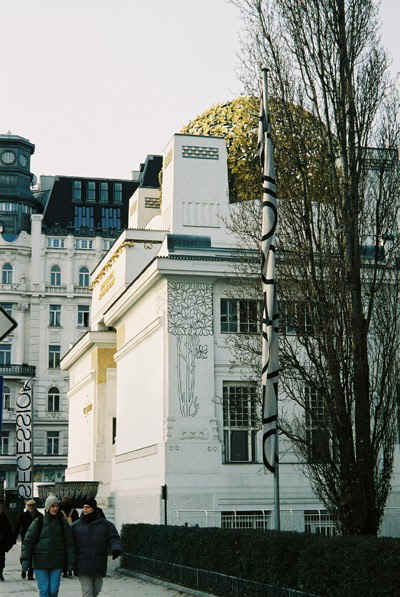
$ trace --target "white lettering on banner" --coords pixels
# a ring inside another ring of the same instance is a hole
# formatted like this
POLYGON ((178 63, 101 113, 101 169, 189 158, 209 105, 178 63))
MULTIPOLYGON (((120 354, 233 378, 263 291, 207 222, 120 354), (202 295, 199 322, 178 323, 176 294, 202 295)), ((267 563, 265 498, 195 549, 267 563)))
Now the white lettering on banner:
POLYGON ((33 497, 33 452, 32 429, 32 410, 33 392, 31 383, 33 379, 29 379, 24 384, 17 396, 16 401, 16 435, 17 491, 19 496, 25 499, 33 497))

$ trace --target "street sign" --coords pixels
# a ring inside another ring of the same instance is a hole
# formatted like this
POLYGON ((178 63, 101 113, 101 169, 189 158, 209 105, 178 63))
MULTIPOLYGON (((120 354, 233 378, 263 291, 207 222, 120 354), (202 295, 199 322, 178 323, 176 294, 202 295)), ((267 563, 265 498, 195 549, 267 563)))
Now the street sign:
POLYGON ((17 327, 17 323, 4 309, 0 307, 0 341, 4 339, 9 333, 17 327))

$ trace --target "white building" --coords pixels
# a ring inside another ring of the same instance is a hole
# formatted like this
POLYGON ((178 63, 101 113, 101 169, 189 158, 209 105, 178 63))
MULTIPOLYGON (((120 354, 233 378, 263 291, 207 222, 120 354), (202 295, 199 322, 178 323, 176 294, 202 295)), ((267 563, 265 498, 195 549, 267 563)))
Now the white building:
MULTIPOLYGON (((265 471, 262 463, 261 434, 254 401, 255 389, 247 380, 247 372, 237 363, 232 363, 232 356, 226 345, 227 335, 238 332, 258 333, 257 307, 255 299, 243 300, 245 279, 240 290, 240 301, 234 297, 238 282, 236 265, 244 256, 223 225, 229 211, 226 147, 224 139, 176 134, 164 152, 161 198, 159 189, 139 186, 130 200, 129 225, 91 274, 92 297, 90 328, 63 357, 61 366, 69 375, 69 450, 66 480, 100 480, 99 501, 115 518, 117 525, 128 522, 187 524, 264 527, 268 525, 273 509, 273 476, 265 471)), ((288 443, 281 439, 280 461, 281 518, 283 529, 333 532, 334 525, 313 493, 288 443)), ((383 533, 399 535, 398 498, 398 467, 396 463, 393 488, 383 526, 383 533)))
MULTIPOLYGON (((69 373, 69 450, 66 480, 101 480, 99 499, 104 507, 114 507, 116 523, 143 521, 157 523, 167 520, 172 524, 250 525, 266 526, 273 508, 273 477, 265 472, 262 464, 261 433, 254 406, 255 388, 246 381, 246 373, 239 364, 231 365, 232 357, 225 344, 226 334, 255 327, 252 300, 243 301, 240 308, 233 295, 236 282, 235 265, 243 256, 223 225, 229 209, 226 149, 224 139, 176 134, 164 152, 161 208, 153 212, 160 190, 138 188, 130 200, 129 230, 124 231, 92 273, 91 284, 93 288, 90 329, 63 357, 61 367, 69 373), (167 488, 167 509, 161 491, 165 484, 167 488)), ((282 521, 284 527, 303 530, 314 512, 321 508, 301 473, 293 464, 293 454, 284 447, 281 468, 282 521)))
POLYGON ((80 177, 50 176, 41 177, 39 186, 31 188, 35 180, 30 171, 30 158, 35 148, 26 138, 8 134, 0 136, 0 303, 18 323, 18 327, 0 343, 0 375, 4 376, 3 424, 0 440, 0 487, 6 479, 8 489, 15 487, 16 464, 15 447, 15 397, 25 380, 33 377, 33 395, 34 481, 62 481, 67 463, 68 439, 68 403, 66 395, 68 385, 65 374, 59 367, 60 357, 88 328, 90 303, 89 274, 128 223, 128 199, 141 181, 146 183, 151 169, 160 158, 151 156, 142 167, 142 172, 133 180, 85 179, 80 177))

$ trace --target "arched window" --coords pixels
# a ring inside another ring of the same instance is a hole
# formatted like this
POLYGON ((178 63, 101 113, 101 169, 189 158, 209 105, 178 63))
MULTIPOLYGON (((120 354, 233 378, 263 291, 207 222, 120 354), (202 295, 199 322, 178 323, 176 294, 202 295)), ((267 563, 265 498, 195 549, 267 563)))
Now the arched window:
POLYGON ((53 286, 61 286, 61 271, 59 266, 58 265, 54 265, 51 269, 50 280, 50 285, 53 286))
POLYGON ((4 410, 11 410, 11 394, 10 389, 8 386, 4 386, 3 389, 3 406, 4 410))
POLYGON ((60 408, 60 393, 57 387, 51 387, 48 392, 48 412, 59 412, 60 408))
POLYGON ((3 265, 2 270, 2 283, 5 284, 12 284, 13 278, 13 267, 8 263, 7 263, 3 265))
POLYGON ((84 267, 81 267, 79 271, 79 286, 82 287, 88 287, 89 285, 89 272, 88 268, 84 267))

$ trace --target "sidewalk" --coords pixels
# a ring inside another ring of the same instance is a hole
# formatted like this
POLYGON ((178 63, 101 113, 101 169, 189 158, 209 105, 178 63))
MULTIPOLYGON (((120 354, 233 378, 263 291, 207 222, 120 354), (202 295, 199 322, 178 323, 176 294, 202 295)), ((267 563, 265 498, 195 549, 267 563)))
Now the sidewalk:
MULTIPOLYGON (((99 597, 188 597, 206 595, 195 591, 167 583, 140 575, 136 577, 124 576, 119 573, 117 569, 113 571, 115 564, 109 557, 108 575, 104 580, 103 589, 99 597)), ((37 597, 38 593, 36 581, 21 580, 19 560, 20 552, 20 544, 18 543, 6 556, 6 565, 4 573, 5 582, 0 582, 0 593, 1 597, 8 595, 27 597, 37 597)), ((62 579, 59 597, 81 597, 80 584, 77 577, 62 579)))

